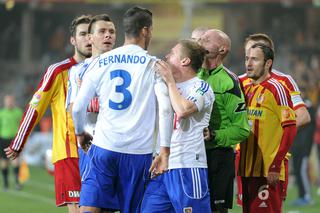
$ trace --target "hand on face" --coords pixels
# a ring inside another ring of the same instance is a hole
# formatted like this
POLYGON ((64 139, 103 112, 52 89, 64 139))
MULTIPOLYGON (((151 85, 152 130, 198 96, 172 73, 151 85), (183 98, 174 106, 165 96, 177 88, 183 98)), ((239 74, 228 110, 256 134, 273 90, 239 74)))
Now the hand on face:
POLYGON ((161 60, 159 60, 158 62, 157 60, 156 67, 157 69, 161 75, 163 79, 167 84, 174 83, 175 81, 173 77, 172 71, 169 64, 168 63, 161 60))

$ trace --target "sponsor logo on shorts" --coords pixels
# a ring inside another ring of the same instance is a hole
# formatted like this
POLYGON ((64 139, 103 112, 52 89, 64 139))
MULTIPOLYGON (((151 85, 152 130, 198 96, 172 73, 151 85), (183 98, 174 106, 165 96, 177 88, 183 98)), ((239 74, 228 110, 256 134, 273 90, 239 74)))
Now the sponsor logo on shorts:
POLYGON ((76 197, 76 198, 80 197, 80 192, 78 191, 68 191, 68 196, 71 198, 76 197))
POLYGON ((225 200, 216 200, 215 199, 214 204, 220 204, 225 203, 225 200))
POLYGON ((184 208, 183 209, 183 213, 192 213, 192 207, 186 207, 184 208))

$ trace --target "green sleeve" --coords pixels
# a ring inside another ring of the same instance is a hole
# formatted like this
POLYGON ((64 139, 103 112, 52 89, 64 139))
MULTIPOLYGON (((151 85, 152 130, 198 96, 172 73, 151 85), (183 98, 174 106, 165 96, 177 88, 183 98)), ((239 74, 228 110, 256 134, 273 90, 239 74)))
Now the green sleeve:
POLYGON ((245 140, 249 135, 250 131, 250 127, 248 123, 248 119, 244 97, 242 92, 240 89, 241 93, 241 97, 235 95, 231 92, 227 92, 221 95, 221 101, 225 109, 225 115, 229 121, 225 128, 216 129, 215 132, 216 136, 215 137, 215 143, 220 147, 227 147, 232 146, 245 140))

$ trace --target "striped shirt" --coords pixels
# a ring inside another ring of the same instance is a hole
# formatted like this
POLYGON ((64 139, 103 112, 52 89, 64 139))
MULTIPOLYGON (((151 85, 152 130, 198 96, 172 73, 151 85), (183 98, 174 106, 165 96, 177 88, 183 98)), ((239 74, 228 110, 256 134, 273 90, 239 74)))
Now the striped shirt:
MULTIPOLYGON (((240 144, 240 156, 239 175, 245 177, 267 177, 269 168, 278 152, 281 143, 283 132, 283 126, 295 124, 295 114, 292 107, 292 104, 288 90, 278 81, 271 77, 261 83, 256 85, 244 82, 243 86, 247 102, 249 123, 251 126, 251 132, 249 137, 246 142, 240 144)), ((280 176, 280 180, 284 180, 284 166, 282 161, 280 176)))
POLYGON ((52 163, 67 158, 74 157, 78 158, 76 139, 74 132, 74 127, 71 114, 66 110, 65 106, 67 89, 68 79, 68 70, 77 63, 73 58, 70 58, 52 65, 48 68, 39 84, 37 89, 32 99, 27 106, 18 130, 16 135, 10 146, 11 149, 17 151, 22 151, 23 148, 31 132, 43 116, 49 105, 51 105, 51 109, 53 121, 53 133, 52 156, 52 163))

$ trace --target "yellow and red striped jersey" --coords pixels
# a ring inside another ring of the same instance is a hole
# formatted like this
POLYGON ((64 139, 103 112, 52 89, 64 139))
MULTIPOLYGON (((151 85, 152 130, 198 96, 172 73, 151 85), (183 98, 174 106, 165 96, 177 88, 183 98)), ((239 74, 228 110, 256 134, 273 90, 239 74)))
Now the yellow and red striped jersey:
POLYGON ((49 105, 51 105, 51 109, 53 121, 53 132, 52 155, 52 163, 67 158, 73 157, 77 158, 78 156, 76 139, 74 131, 74 127, 71 114, 67 111, 65 107, 68 79, 68 70, 77 63, 74 58, 70 58, 50 66, 46 71, 32 99, 26 108, 17 133, 14 139, 10 145, 11 150, 21 151, 23 148, 29 136, 33 129, 40 120, 44 114, 49 105))
MULTIPOLYGON (((252 84, 251 81, 242 81, 248 108, 248 117, 251 128, 251 132, 249 137, 246 142, 240 144, 240 156, 239 175, 245 177, 267 177, 269 168, 278 152, 281 143, 283 132, 283 126, 295 124, 296 120, 292 104, 288 90, 278 81, 271 77, 261 83, 256 85, 252 84)), ((283 162, 282 162, 280 174, 280 180, 284 180, 285 174, 283 162)))

